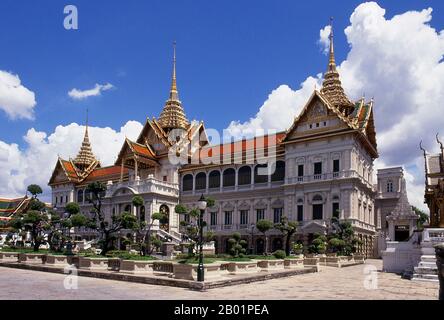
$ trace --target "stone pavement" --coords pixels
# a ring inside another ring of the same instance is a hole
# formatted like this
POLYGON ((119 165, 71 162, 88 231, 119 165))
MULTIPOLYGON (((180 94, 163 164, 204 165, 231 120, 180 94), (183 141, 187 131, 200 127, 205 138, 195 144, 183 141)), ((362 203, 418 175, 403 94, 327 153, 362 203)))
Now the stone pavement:
POLYGON ((276 299, 419 299, 428 299, 437 300, 439 284, 418 282, 402 279, 398 275, 379 272, 382 266, 382 260, 368 260, 365 265, 360 265, 342 268, 323 267, 320 273, 302 275, 228 287, 211 289, 205 292, 198 292, 180 288, 142 284, 82 277, 78 277, 78 289, 68 290, 64 288, 65 275, 7 268, 0 267, 0 299, 85 299, 89 300, 100 299, 116 299, 120 300, 135 299, 276 299), (371 275, 363 273, 371 266, 379 271, 375 273, 377 281, 369 281, 371 275), (377 282, 377 289, 371 288, 377 282))

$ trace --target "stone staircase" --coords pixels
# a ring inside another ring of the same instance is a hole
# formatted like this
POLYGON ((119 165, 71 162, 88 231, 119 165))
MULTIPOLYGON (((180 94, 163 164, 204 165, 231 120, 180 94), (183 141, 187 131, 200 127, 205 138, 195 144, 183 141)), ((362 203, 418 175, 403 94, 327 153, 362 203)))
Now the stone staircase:
POLYGON ((421 243, 421 251, 422 255, 418 266, 414 267, 414 271, 411 280, 418 281, 439 282, 434 245, 444 242, 444 229, 426 229, 424 233, 424 237, 421 243))
POLYGON ((421 260, 418 265, 419 266, 414 267, 414 272, 411 280, 416 281, 424 281, 437 282, 439 281, 438 276, 438 270, 436 262, 436 258, 435 255, 423 255, 421 256, 421 260))

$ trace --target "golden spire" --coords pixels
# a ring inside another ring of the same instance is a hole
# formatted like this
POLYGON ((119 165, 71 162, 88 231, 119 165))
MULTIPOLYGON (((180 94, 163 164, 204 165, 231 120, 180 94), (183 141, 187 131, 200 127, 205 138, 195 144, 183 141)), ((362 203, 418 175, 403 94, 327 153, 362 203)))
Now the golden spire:
POLYGON ((336 71, 336 66, 334 52, 333 30, 333 19, 331 16, 330 21, 330 26, 329 45, 329 61, 328 70, 329 72, 333 72, 336 71))
POLYGON ((171 86, 169 99, 172 100, 179 100, 177 88, 176 71, 176 41, 174 41, 173 44, 173 67, 172 78, 172 82, 171 86))
POLYGON ((177 88, 176 69, 176 41, 173 44, 173 63, 172 82, 169 97, 169 99, 167 100, 163 110, 159 117, 158 121, 161 127, 167 131, 178 128, 187 129, 189 125, 189 122, 185 114, 180 101, 177 88))
POLYGON ((73 162, 76 166, 78 169, 83 170, 89 167, 93 162, 97 161, 92 151, 91 145, 89 140, 88 127, 88 111, 87 109, 86 124, 84 138, 79 152, 73 162))
POLYGON ((348 98, 345 93, 340 80, 339 74, 337 71, 336 67, 334 51, 333 28, 333 17, 330 20, 330 29, 331 27, 329 38, 329 59, 327 71, 324 75, 324 80, 322 86, 321 92, 327 99, 331 104, 347 115, 353 112, 354 105, 348 98))

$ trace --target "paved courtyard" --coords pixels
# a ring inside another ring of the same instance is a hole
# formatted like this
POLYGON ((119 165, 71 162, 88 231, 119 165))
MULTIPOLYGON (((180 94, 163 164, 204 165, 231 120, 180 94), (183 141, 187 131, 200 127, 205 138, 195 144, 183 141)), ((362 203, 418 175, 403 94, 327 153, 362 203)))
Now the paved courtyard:
POLYGON ((78 289, 68 290, 64 288, 65 275, 0 267, 0 299, 104 299, 158 299, 162 300, 171 299, 314 299, 437 299, 439 285, 435 283, 414 282, 402 279, 398 275, 379 272, 382 266, 382 260, 368 260, 366 265, 353 266, 340 269, 327 267, 323 267, 320 273, 299 275, 290 277, 234 286, 211 289, 206 292, 197 292, 186 289, 124 282, 83 277, 78 277, 78 289), (377 281, 371 281, 372 275, 364 272, 369 271, 370 265, 379 271, 375 273, 377 281), (370 289, 377 283, 377 289, 370 289))

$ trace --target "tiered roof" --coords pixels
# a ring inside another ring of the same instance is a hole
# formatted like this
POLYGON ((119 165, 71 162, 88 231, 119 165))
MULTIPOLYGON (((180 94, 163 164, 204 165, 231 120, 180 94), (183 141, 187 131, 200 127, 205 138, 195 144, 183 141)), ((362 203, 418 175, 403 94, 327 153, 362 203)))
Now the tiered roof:
POLYGON ((166 131, 179 128, 182 129, 187 129, 190 124, 185 114, 184 110, 180 101, 178 92, 177 88, 176 71, 176 51, 174 43, 173 66, 172 82, 168 101, 167 100, 163 110, 160 115, 158 120, 160 127, 166 131))
POLYGON ((0 198, 0 220, 9 220, 10 217, 20 211, 25 209, 29 202, 30 198, 29 198, 25 196, 24 197, 18 198, 8 199, 10 198, 0 198))

